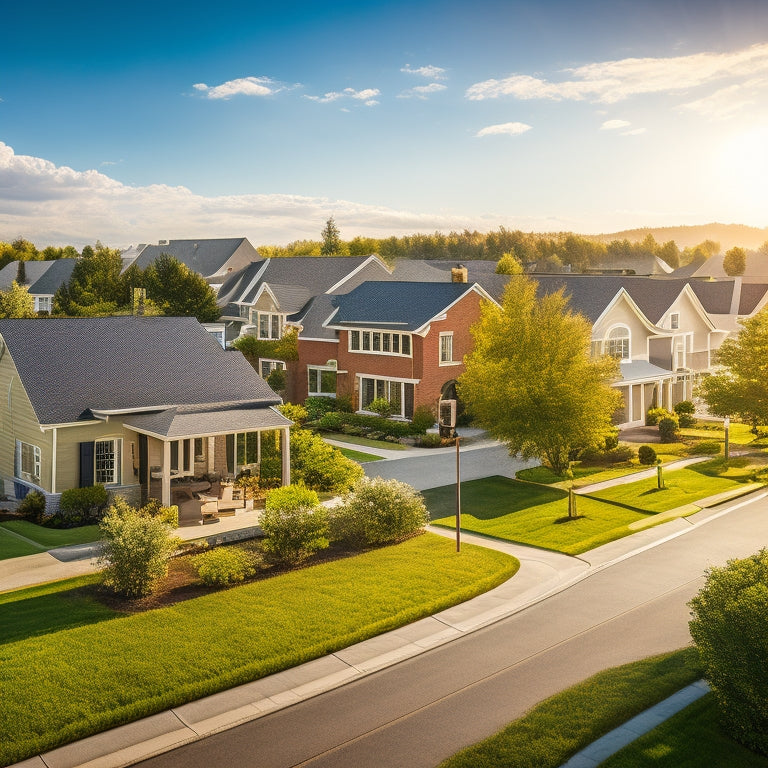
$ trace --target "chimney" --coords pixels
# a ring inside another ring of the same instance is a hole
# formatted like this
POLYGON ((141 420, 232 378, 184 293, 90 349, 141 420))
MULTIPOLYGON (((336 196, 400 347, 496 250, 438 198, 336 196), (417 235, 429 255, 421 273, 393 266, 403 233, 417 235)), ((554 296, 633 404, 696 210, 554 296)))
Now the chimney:
POLYGON ((457 267, 451 269, 451 282, 456 283, 467 283, 468 279, 468 271, 466 267, 458 263, 457 267))

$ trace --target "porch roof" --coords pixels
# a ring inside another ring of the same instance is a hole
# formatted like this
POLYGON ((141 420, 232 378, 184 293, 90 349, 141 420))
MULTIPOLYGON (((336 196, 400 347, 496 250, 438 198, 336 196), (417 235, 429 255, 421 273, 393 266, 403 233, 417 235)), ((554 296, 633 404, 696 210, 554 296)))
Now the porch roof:
POLYGON ((175 440, 252 431, 268 430, 289 427, 293 422, 281 414, 277 409, 270 407, 200 408, 179 406, 167 409, 162 411, 128 415, 123 420, 123 424, 130 429, 165 440, 175 440))
POLYGON ((625 382, 654 381, 674 376, 675 372, 660 367, 643 360, 636 360, 634 361, 621 361, 620 365, 621 377, 615 385, 625 382))

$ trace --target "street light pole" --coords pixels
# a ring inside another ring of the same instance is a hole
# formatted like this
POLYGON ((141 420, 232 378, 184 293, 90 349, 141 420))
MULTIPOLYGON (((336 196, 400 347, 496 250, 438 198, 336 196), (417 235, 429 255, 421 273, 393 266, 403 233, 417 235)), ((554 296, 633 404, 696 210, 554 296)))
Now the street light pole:
POLYGON ((460 537, 461 515, 461 502, 460 479, 460 438, 457 434, 455 438, 456 448, 456 551, 460 553, 461 545, 460 537))
POLYGON ((730 419, 728 415, 724 419, 724 429, 725 435, 724 446, 724 450, 725 460, 728 461, 729 459, 729 435, 730 419))

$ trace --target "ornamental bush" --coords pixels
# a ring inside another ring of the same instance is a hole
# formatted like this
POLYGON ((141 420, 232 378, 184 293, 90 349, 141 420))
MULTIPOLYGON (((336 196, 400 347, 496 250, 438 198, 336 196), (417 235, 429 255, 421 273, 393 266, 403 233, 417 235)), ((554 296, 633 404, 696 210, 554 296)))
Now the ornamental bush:
POLYGON ((668 443, 677 441, 678 437, 678 421, 676 416, 671 415, 661 418, 658 423, 659 435, 662 443, 668 443))
POLYGON ((307 420, 315 422, 328 412, 340 410, 337 403, 337 399, 327 397, 316 396, 305 399, 304 406, 307 413, 307 420))
POLYGON ((414 433, 423 434, 435 425, 436 421, 434 412, 429 406, 421 405, 414 410, 412 421, 411 423, 413 428, 414 433))
POLYGON ((273 505, 264 510, 260 519, 260 525, 266 536, 262 545, 264 552, 271 561, 290 564, 298 563, 315 553, 330 546, 327 536, 328 528, 327 514, 324 507, 300 506, 277 507, 273 505))
POLYGON ((35 524, 42 525, 45 519, 46 499, 44 494, 39 491, 33 491, 28 492, 20 502, 17 508, 17 512, 24 519, 35 524))
POLYGON ((440 447, 442 444, 442 440, 441 436, 437 433, 428 433, 419 438, 419 444, 421 447, 430 448, 440 447))
POLYGON ((393 410, 392 405, 386 398, 380 397, 381 398, 376 398, 369 403, 366 410, 368 410, 381 416, 387 418, 392 415, 393 410))
POLYGON ((672 413, 666 409, 658 407, 660 408, 653 408, 647 411, 645 424, 648 426, 656 426, 662 418, 673 417, 672 413))
POLYGON ((695 407, 692 401, 688 400, 683 400, 673 406, 673 409, 678 418, 680 428, 688 428, 693 426, 696 421, 694 417, 695 407))
POLYGON ((711 567, 706 573, 705 585, 689 604, 693 618, 689 624, 690 632, 701 658, 707 679, 718 703, 724 724, 732 737, 754 751, 768 755, 768 631, 766 623, 768 612, 768 550, 763 549, 748 558, 729 560, 725 567, 711 567))
POLYGON ((657 455, 655 450, 652 446, 646 445, 641 445, 638 450, 638 459, 641 465, 654 465, 657 461, 657 455))
POLYGON ((109 508, 100 523, 104 547, 100 562, 105 566, 102 575, 103 584, 116 593, 127 598, 143 597, 151 593, 159 580, 167 574, 167 561, 179 544, 179 540, 171 535, 171 528, 161 517, 147 515, 129 505, 119 497, 109 508))
POLYGON ((329 525, 331 538, 356 547, 386 544, 402 540, 422 529, 430 519, 422 495, 410 486, 399 481, 363 477, 344 500, 342 504, 329 511, 329 525))
POLYGON ((285 404, 278 406, 278 410, 287 418, 294 422, 294 427, 302 427, 308 418, 308 410, 303 406, 298 404, 286 403, 285 404))
POLYGON ((293 429, 290 438, 291 462, 291 478, 297 483, 302 483, 309 488, 320 492, 343 493, 348 491, 364 473, 360 465, 344 456, 339 449, 324 442, 322 438, 308 430, 293 429))
POLYGON ((208 586, 224 586, 234 583, 238 583, 255 574, 257 565, 256 554, 237 547, 217 547, 192 558, 192 563, 201 581, 208 586))
POLYGON ((265 505, 265 509, 294 509, 302 507, 309 508, 314 508, 319 506, 319 498, 317 492, 300 484, 293 484, 271 490, 266 494, 265 505))
POLYGON ((68 489, 62 492, 59 503, 59 511, 62 521, 62 527, 91 524, 100 521, 109 502, 109 495, 105 487, 100 484, 90 486, 68 489))
POLYGON ((318 430, 331 431, 339 431, 344 425, 342 414, 338 412, 332 411, 325 414, 317 421, 315 425, 318 430))

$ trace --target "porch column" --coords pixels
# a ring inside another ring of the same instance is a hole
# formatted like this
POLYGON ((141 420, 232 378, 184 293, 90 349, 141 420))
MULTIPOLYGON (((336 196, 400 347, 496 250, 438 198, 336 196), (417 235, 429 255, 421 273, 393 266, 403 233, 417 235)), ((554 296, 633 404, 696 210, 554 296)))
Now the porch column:
POLYGON ((212 474, 215 470, 215 436, 211 436, 206 438, 207 442, 207 473, 212 474))
POLYGON ((168 441, 163 441, 163 457, 161 495, 161 502, 163 506, 167 507, 171 505, 170 476, 171 452, 171 443, 168 441))
POLYGON ((289 485, 291 481, 290 474, 290 436, 289 427, 281 428, 282 436, 282 485, 289 485))
POLYGON ((55 426, 52 431, 52 444, 51 477, 51 493, 55 495, 56 491, 57 458, 57 429, 55 426))

